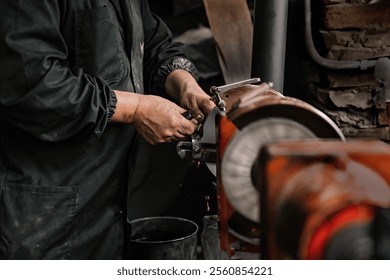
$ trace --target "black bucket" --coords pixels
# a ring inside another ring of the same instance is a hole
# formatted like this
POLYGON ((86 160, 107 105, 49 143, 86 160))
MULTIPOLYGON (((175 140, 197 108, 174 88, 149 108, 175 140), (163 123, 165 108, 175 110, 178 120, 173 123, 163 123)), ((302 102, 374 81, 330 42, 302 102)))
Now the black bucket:
POLYGON ((131 227, 130 246, 130 259, 147 260, 195 260, 197 257, 197 236, 198 228, 197 224, 187 219, 175 217, 149 217, 135 220, 130 222, 131 227))

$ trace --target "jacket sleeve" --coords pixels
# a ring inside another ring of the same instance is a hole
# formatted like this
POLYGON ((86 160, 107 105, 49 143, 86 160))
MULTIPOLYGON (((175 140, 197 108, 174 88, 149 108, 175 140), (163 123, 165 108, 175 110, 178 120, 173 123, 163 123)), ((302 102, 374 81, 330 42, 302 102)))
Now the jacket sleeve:
POLYGON ((0 60, 2 68, 0 72, 0 114, 12 124, 45 141, 61 141, 72 138, 93 134, 99 135, 103 132, 107 123, 110 111, 110 105, 115 96, 103 80, 86 75, 81 69, 72 72, 66 65, 68 50, 60 31, 60 14, 58 1, 47 0, 31 1, 20 1, 6 0, 0 2, 0 60))
POLYGON ((151 13, 147 1, 141 0, 145 41, 144 66, 145 88, 153 92, 164 94, 165 90, 164 89, 166 78, 173 70, 180 69, 184 69, 193 75, 195 79, 198 79, 198 73, 195 66, 185 55, 182 50, 183 44, 181 43, 172 41, 172 33, 164 22, 157 16, 151 13))

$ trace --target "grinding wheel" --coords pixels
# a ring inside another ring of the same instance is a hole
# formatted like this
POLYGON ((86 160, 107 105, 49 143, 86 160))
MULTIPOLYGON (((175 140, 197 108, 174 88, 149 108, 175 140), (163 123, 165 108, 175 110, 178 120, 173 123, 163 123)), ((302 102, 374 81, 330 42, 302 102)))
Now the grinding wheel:
POLYGON ((289 119, 277 117, 270 117, 257 120, 244 127, 239 133, 236 133, 230 141, 222 159, 221 168, 221 172, 222 180, 227 197, 235 209, 246 218, 255 222, 260 222, 260 212, 259 193, 252 181, 252 170, 262 146, 266 144, 282 140, 295 139, 307 139, 316 138, 315 134, 305 126, 299 123, 289 119))

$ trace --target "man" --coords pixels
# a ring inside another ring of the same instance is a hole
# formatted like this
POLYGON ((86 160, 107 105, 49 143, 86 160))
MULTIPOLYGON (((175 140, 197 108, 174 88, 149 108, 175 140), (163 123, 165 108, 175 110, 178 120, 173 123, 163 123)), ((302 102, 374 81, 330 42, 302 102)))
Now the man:
POLYGON ((197 70, 180 51, 180 45, 172 43, 170 32, 160 19, 151 14, 146 0, 30 0, 26 1, 0 0, 0 201, 0 259, 121 259, 124 254, 124 206, 128 176, 127 162, 136 132, 151 144, 181 140, 195 131, 196 125, 214 107, 208 96, 201 90, 193 77, 197 70), (189 121, 181 115, 188 109, 192 110, 197 118, 189 121))

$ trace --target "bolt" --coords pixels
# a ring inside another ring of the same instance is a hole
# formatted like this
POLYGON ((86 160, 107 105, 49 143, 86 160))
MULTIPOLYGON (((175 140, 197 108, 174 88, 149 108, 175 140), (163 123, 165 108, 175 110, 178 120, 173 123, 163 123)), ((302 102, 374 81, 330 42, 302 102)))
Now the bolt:
POLYGON ((199 154, 201 151, 200 147, 196 146, 193 148, 193 152, 196 154, 199 154))

